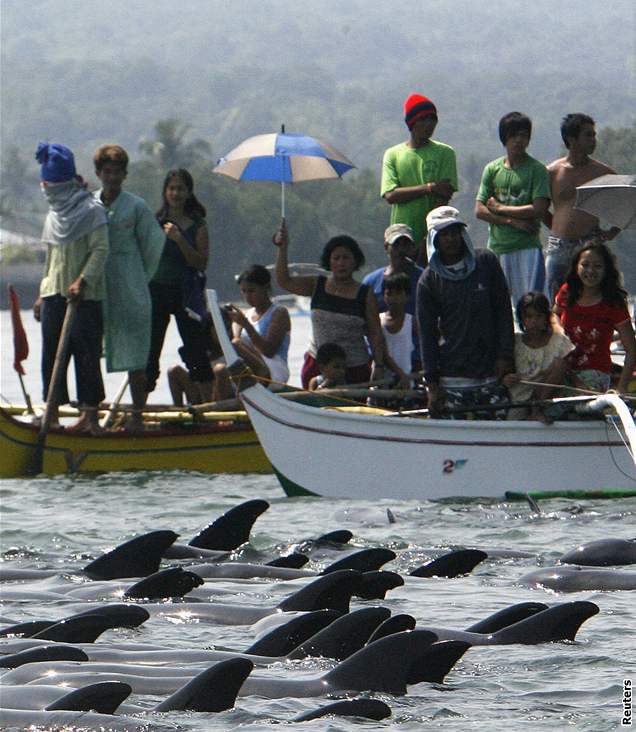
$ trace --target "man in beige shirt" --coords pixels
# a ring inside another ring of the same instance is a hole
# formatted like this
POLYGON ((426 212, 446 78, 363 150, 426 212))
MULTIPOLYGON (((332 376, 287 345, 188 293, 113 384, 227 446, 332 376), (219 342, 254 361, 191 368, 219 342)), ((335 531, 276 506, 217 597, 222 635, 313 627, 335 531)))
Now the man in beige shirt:
POLYGON ((566 155, 553 161, 547 167, 551 185, 552 211, 547 212, 543 220, 550 230, 549 242, 546 251, 546 275, 548 295, 552 301, 556 293, 565 280, 574 252, 580 246, 594 240, 605 241, 613 239, 621 230, 614 227, 606 231, 600 230, 598 218, 574 207, 576 196, 576 187, 602 175, 616 173, 611 167, 591 157, 596 145, 595 121, 585 113, 566 114, 561 123, 561 135, 567 150, 566 155))
MULTIPOLYGON (((41 240, 48 245, 44 276, 41 282, 39 297, 34 306, 35 319, 41 322, 43 340, 42 361, 43 395, 47 401, 50 381, 68 301, 76 301, 78 305, 72 326, 66 365, 72 355, 74 359, 78 403, 83 413, 75 429, 95 433, 99 430, 96 407, 105 397, 100 364, 102 336, 102 320, 101 301, 104 295, 104 267, 108 251, 107 217, 103 207, 92 196, 75 170, 73 154, 66 146, 40 142, 35 156, 41 167, 42 191, 49 205, 41 240)), ((57 405, 68 403, 69 397, 65 377, 56 401, 57 405)), ((57 409, 53 409, 52 422, 57 422, 57 409)))

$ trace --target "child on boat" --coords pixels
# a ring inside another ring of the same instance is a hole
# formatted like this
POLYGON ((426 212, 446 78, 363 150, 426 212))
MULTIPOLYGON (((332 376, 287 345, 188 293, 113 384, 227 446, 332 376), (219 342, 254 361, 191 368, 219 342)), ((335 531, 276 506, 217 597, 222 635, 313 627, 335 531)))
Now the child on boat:
POLYGON ((413 316, 406 312, 406 304, 411 294, 411 284, 409 276, 404 273, 395 273, 385 277, 382 286, 383 297, 388 310, 379 314, 387 349, 390 359, 395 364, 393 388, 409 388, 411 384, 408 375, 412 370, 413 337, 414 323, 413 316))
MULTIPOLYGON (((211 397, 206 388, 202 388, 202 383, 193 381, 187 369, 177 364, 170 367, 167 372, 168 383, 172 398, 175 406, 183 406, 184 402, 191 405, 205 403, 211 397)), ((222 351, 211 319, 206 326, 209 330, 210 347, 208 353, 212 370, 218 364, 224 364, 222 351)), ((232 338, 232 322, 226 308, 222 308, 221 313, 228 336, 232 338)), ((183 345, 179 350, 179 354, 185 363, 183 345)))
POLYGON ((627 294, 622 285, 622 277, 613 254, 604 243, 593 242, 585 245, 575 253, 566 280, 557 293, 555 310, 566 333, 576 347, 571 357, 571 378, 574 386, 594 392, 606 392, 610 387, 612 367, 610 355, 610 345, 614 331, 617 331, 625 351, 624 363, 617 385, 617 390, 622 393, 626 392, 636 361, 636 342, 627 304, 627 294))
POLYGON ((346 354, 343 348, 339 344, 329 342, 323 344, 317 349, 316 362, 320 371, 320 374, 311 378, 308 387, 309 391, 313 391, 341 386, 346 384, 346 354))
MULTIPOLYGON (((543 293, 534 291, 524 294, 518 301, 516 307, 516 315, 522 331, 515 333, 514 355, 515 372, 506 375, 502 382, 508 387, 513 401, 526 401, 541 400, 553 395, 554 389, 545 384, 562 384, 567 368, 566 356, 575 349, 570 340, 553 321, 554 316, 551 311, 549 301, 543 293), (535 386, 527 382, 538 382, 535 386)), ((550 421, 537 404, 530 404, 527 408, 522 407, 510 409, 508 419, 539 419, 543 421, 550 421)))
MULTIPOLYGON (((287 308, 273 303, 271 299, 271 275, 263 265, 253 265, 238 276, 237 281, 244 299, 251 307, 246 313, 231 304, 225 308, 233 324, 233 341, 237 351, 256 376, 269 383, 270 388, 285 384, 289 378, 288 355, 290 340, 291 321, 287 308)), ((225 363, 214 366, 214 398, 217 400, 232 397, 234 392, 225 363)))

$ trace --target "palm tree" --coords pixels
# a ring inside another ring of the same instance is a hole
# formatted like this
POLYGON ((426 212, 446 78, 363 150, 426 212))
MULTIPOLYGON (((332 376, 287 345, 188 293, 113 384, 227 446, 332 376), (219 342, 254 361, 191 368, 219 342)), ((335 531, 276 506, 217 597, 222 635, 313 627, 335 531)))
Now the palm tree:
POLYGON ((188 167, 201 158, 210 159, 212 152, 209 143, 202 139, 196 139, 189 142, 184 142, 192 126, 173 118, 158 120, 154 127, 154 139, 142 138, 139 144, 139 150, 149 158, 159 163, 163 169, 179 167, 188 167))

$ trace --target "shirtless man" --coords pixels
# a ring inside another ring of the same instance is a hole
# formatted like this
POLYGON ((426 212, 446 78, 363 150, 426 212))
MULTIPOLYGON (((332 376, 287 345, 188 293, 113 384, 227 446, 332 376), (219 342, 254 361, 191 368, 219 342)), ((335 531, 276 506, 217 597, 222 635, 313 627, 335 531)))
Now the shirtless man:
POLYGON ((561 125, 561 135, 567 150, 567 156, 555 160, 547 166, 550 178, 553 210, 547 212, 543 220, 550 230, 549 242, 546 251, 546 273, 548 293, 552 300, 565 278, 575 249, 591 240, 606 241, 613 239, 621 230, 615 227, 605 231, 600 230, 598 218, 581 210, 574 209, 576 187, 602 175, 616 173, 611 167, 590 157, 596 145, 595 121, 585 113, 566 114, 561 125))

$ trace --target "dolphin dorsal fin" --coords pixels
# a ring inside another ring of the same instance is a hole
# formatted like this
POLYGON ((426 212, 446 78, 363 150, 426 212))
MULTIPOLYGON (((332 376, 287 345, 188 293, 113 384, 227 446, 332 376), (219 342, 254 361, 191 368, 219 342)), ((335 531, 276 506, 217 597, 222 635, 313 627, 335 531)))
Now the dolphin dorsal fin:
POLYGON ((248 541, 250 532, 256 519, 269 508, 269 502, 259 499, 253 499, 232 508, 202 530, 189 542, 189 546, 213 550, 232 551, 248 541))
POLYGON ((143 534, 123 543, 89 563, 83 570, 88 577, 95 580, 106 580, 146 576, 158 570, 163 554, 167 548, 175 542, 179 535, 166 529, 143 534))
POLYGON ((201 712, 221 712, 234 707, 236 697, 243 683, 254 667, 250 660, 242 658, 233 658, 217 663, 200 673, 154 708, 154 711, 162 712, 176 710, 185 710, 201 712))
POLYGON ((103 714, 114 714, 119 706, 132 693, 132 688, 129 684, 117 681, 106 681, 93 684, 71 691, 45 708, 46 711, 93 711, 103 714))
POLYGON ((400 695, 405 694, 413 662, 433 643, 437 640, 437 636, 430 631, 414 630, 387 636, 361 649, 322 677, 322 681, 332 690, 353 691, 375 691, 400 695))

